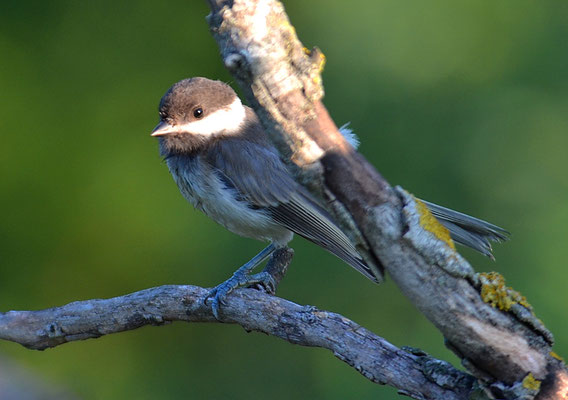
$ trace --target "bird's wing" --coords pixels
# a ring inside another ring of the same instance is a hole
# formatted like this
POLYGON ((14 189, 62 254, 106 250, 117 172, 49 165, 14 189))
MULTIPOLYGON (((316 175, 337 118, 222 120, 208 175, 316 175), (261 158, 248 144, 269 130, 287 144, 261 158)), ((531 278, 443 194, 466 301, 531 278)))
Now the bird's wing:
POLYGON ((236 146, 229 146, 225 139, 219 142, 216 147, 209 153, 208 160, 222 175, 223 179, 236 189, 240 197, 248 201, 252 206, 265 209, 279 223, 288 229, 329 251, 340 258, 373 281, 378 282, 377 278, 371 269, 363 260, 351 242, 341 230, 333 221, 332 217, 317 203, 310 193, 295 181, 282 161, 274 148, 265 145, 243 141, 236 146), (235 148, 239 149, 238 159, 231 153, 235 148))
POLYGON ((217 142, 207 154, 207 159, 211 165, 217 169, 225 180, 238 191, 240 195, 254 206, 264 208, 277 205, 290 200, 297 184, 290 175, 276 152, 273 148, 246 140, 227 138, 217 142))
POLYGON ((311 241, 334 254, 343 260, 371 280, 378 283, 380 281, 362 258, 350 241, 337 225, 332 221, 331 216, 312 199, 299 191, 294 194, 290 200, 275 207, 268 208, 274 219, 290 230, 311 241))

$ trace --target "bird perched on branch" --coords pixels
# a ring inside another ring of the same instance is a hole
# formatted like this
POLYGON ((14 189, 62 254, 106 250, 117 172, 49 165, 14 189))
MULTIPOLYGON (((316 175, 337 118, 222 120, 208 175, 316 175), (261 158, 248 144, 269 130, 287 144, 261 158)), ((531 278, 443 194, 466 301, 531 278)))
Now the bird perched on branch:
MULTIPOLYGON (((218 317, 223 298, 235 288, 258 283, 271 286, 271 277, 264 273, 250 275, 252 270, 279 248, 286 246, 295 233, 326 249, 376 283, 381 278, 376 270, 367 264, 330 215, 305 188, 296 182, 270 141, 254 111, 242 103, 232 88, 222 82, 199 77, 183 80, 173 85, 162 98, 159 107, 160 122, 152 132, 152 136, 159 138, 160 152, 183 196, 195 207, 232 232, 242 236, 269 241, 269 245, 250 261, 237 270, 231 278, 216 287, 210 294, 214 315, 218 317)), ((499 241, 507 239, 507 231, 492 224, 440 206, 425 202, 431 211, 447 228, 455 241, 491 256, 490 240, 499 241)))

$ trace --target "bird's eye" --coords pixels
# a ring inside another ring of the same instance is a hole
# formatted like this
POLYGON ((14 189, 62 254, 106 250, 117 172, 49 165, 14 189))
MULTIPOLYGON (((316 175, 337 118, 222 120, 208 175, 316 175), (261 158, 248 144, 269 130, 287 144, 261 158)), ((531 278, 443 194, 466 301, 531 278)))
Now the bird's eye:
POLYGON ((197 107, 199 108, 194 109, 193 114, 195 118, 201 118, 203 115, 203 109, 201 107, 197 107))
POLYGON ((166 120, 167 118, 167 114, 165 112, 161 111, 162 112, 159 112, 160 119, 162 120, 166 120))

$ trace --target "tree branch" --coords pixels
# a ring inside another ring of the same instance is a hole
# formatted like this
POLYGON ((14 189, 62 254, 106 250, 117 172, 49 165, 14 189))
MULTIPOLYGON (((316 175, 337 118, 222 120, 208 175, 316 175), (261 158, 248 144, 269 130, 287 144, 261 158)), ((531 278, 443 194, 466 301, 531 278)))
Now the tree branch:
POLYGON ((449 236, 421 203, 401 188, 394 189, 364 158, 346 143, 321 101, 323 94, 320 75, 325 58, 319 50, 308 51, 298 39, 281 3, 275 0, 208 0, 212 12, 208 18, 211 30, 219 45, 224 63, 234 76, 280 151, 291 159, 299 169, 298 176, 315 194, 327 200, 346 230, 366 255, 369 262, 376 262, 377 271, 384 267, 404 293, 441 332, 452 350, 460 356, 467 367, 499 398, 553 398, 568 394, 568 372, 565 365, 551 352, 552 336, 533 313, 529 304, 517 293, 504 287, 502 277, 476 274, 468 262, 457 253, 449 236), (494 302, 496 296, 505 296, 504 303, 494 302))
POLYGON ((147 325, 162 325, 175 321, 198 322, 221 322, 238 324, 248 331, 262 332, 302 346, 319 347, 332 351, 336 357, 347 363, 371 381, 396 387, 412 397, 420 399, 466 399, 472 390, 475 380, 472 376, 457 370, 447 363, 430 357, 424 353, 401 350, 352 321, 338 314, 317 309, 311 306, 304 306, 252 289, 240 289, 229 295, 222 309, 221 321, 217 321, 204 301, 210 289, 193 286, 168 285, 153 288, 110 299, 98 299, 74 302, 63 306, 39 311, 12 311, 0 314, 0 339, 13 341, 31 349, 42 350, 73 341, 82 340, 134 329, 147 325))

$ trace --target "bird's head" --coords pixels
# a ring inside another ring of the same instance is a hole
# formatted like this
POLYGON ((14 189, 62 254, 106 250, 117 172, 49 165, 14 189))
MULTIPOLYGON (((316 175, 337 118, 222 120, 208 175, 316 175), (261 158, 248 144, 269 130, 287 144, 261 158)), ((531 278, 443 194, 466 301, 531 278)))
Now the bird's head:
POLYGON ((191 152, 221 136, 237 133, 245 122, 246 111, 240 100, 232 88, 223 82, 198 77, 183 80, 173 85, 161 99, 159 107, 160 121, 152 132, 152 136, 159 137, 164 155, 191 152))

